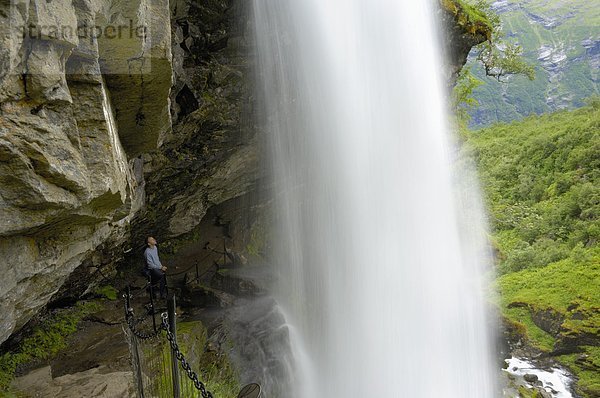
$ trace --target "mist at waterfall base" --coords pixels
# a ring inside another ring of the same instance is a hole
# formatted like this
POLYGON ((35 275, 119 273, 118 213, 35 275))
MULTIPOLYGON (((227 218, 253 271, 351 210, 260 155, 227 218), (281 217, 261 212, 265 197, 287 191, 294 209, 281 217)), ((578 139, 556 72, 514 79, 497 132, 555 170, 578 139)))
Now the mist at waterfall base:
POLYGON ((487 329, 482 292, 486 263, 483 219, 476 186, 451 168, 453 152, 446 123, 441 69, 443 64, 438 50, 432 1, 352 0, 254 0, 259 84, 263 97, 263 120, 269 139, 276 221, 273 259, 279 272, 276 295, 288 322, 295 361, 292 388, 284 397, 344 397, 348 396, 430 398, 483 398, 497 396, 492 359, 492 337, 487 329))

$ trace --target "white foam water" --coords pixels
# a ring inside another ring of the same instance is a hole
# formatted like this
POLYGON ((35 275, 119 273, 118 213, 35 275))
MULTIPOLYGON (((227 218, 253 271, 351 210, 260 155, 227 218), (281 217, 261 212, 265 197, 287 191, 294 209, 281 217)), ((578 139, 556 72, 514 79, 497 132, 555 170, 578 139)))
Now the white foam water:
POLYGON ((254 0, 259 82, 263 95, 264 124, 269 137, 276 221, 274 257, 280 274, 277 295, 293 331, 291 338, 296 360, 293 391, 286 397, 339 397, 486 398, 498 395, 491 358, 491 340, 482 298, 485 226, 478 205, 478 192, 474 187, 458 198, 453 186, 459 178, 453 173, 440 69, 442 65, 434 27, 433 2, 412 0, 254 0))
MULTIPOLYGON (((574 398, 569 388, 572 383, 572 378, 566 370, 556 367, 548 369, 541 369, 527 359, 515 357, 512 357, 506 360, 508 366, 505 371, 522 379, 527 374, 532 374, 537 376, 542 388, 551 394, 554 398, 574 398)), ((535 385, 522 380, 523 384, 533 387, 535 385)))

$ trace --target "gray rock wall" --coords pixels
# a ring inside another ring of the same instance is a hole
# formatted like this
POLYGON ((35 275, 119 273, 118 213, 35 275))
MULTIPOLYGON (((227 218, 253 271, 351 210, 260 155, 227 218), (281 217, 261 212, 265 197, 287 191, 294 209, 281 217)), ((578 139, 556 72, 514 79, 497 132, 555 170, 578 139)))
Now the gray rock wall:
POLYGON ((199 224, 209 208, 256 189, 256 182, 262 174, 259 159, 259 135, 253 121, 253 109, 251 65, 253 61, 249 20, 249 14, 245 8, 247 2, 232 0, 215 0, 200 2, 185 0, 171 0, 174 85, 171 92, 173 131, 165 137, 161 150, 145 154, 147 207, 135 224, 134 244, 144 244, 144 236, 148 234, 157 235, 162 240, 187 233, 199 224))
POLYGON ((111 239, 116 242, 125 239, 128 222, 143 204, 143 179, 140 172, 135 174, 136 154, 157 147, 161 139, 170 129, 168 97, 171 83, 170 32, 163 27, 170 19, 167 0, 149 1, 139 0, 118 2, 107 0, 13 0, 0 5, 0 64, 0 237, 0 304, 0 343, 22 326, 52 298, 72 272, 102 244, 111 239), (130 33, 130 25, 146 28, 146 37, 130 33), (121 37, 117 36, 120 25, 121 37))

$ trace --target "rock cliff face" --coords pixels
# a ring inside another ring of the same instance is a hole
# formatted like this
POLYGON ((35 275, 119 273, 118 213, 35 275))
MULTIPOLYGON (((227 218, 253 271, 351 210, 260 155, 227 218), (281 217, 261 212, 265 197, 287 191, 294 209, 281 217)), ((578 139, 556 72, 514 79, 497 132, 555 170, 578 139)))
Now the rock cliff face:
POLYGON ((160 150, 149 153, 145 158, 147 177, 146 187, 148 207, 136 225, 137 243, 142 242, 144 233, 157 234, 164 239, 188 232, 198 225, 209 207, 246 193, 253 188, 260 175, 258 164, 258 139, 252 120, 252 93, 249 76, 249 65, 252 59, 248 43, 252 34, 249 30, 248 14, 244 8, 247 2, 223 1, 196 2, 185 0, 175 0, 171 2, 172 20, 172 36, 174 84, 171 91, 173 130, 166 138, 160 150))
POLYGON ((143 203, 142 162, 132 156, 158 146, 161 137, 170 130, 168 93, 171 85, 170 31, 157 28, 169 23, 168 1, 123 1, 118 5, 110 1, 72 0, 13 0, 10 4, 2 3, 0 10, 1 37, 0 60, 0 207, 2 216, 0 226, 0 272, 3 276, 0 292, 0 342, 4 340, 50 300, 73 271, 92 255, 98 246, 109 239, 118 240, 124 236, 126 225, 143 203), (135 30, 147 32, 145 36, 135 30))
POLYGON ((449 88, 453 87, 461 70, 466 63, 471 49, 477 45, 487 40, 492 36, 491 27, 478 21, 473 21, 466 11, 464 10, 461 2, 453 0, 440 0, 440 6, 438 9, 438 18, 441 28, 445 64, 443 65, 442 72, 449 88))
MULTIPOLYGON (((38 0, 4 0, 0 6, 0 236, 0 313, 0 343, 21 327, 51 300, 83 294, 100 278, 110 272, 128 249, 142 247, 145 234, 155 234, 164 239, 185 234, 198 225, 210 207, 254 190, 256 181, 261 178, 258 145, 260 136, 252 121, 252 86, 248 78, 253 59, 249 43, 251 25, 242 1, 230 0, 191 1, 187 0, 38 0)), ((450 30, 446 44, 452 57, 447 67, 449 79, 462 65, 471 46, 483 38, 470 36, 453 23, 455 16, 442 9, 444 25, 450 30)))

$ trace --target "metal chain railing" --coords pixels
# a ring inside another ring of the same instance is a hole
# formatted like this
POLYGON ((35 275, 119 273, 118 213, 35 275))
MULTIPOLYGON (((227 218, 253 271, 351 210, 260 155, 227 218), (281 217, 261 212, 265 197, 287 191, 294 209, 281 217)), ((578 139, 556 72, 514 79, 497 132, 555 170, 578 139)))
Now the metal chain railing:
POLYGON ((137 325, 147 318, 147 315, 141 318, 136 321, 133 314, 133 309, 130 308, 126 316, 126 320, 129 328, 132 333, 138 338, 144 340, 150 339, 158 336, 162 329, 162 325, 155 331, 149 333, 143 332, 137 329, 137 325))
POLYGON ((199 380, 197 375, 191 368, 188 362, 185 358, 183 354, 180 350, 173 334, 170 329, 168 321, 168 315, 166 312, 161 314, 162 320, 161 329, 166 331, 167 338, 169 341, 171 348, 177 359, 181 364, 182 369, 185 371, 188 377, 194 384, 195 388, 201 392, 203 398, 213 398, 212 393, 206 389, 205 385, 199 380))
MULTIPOLYGON (((152 295, 152 288, 150 288, 150 303, 146 305, 147 310, 146 314, 136 319, 134 315, 134 311, 131 305, 131 300, 134 298, 128 286, 126 294, 122 295, 125 300, 125 319, 132 336, 133 355, 137 367, 134 366, 138 373, 138 389, 141 397, 144 397, 140 358, 136 339, 147 340, 160 336, 162 331, 164 330, 171 349, 172 359, 172 364, 174 397, 180 397, 180 388, 178 382, 178 362, 189 378, 193 383, 194 387, 200 392, 203 398, 214 398, 211 392, 207 390, 205 384, 199 380, 197 373, 192 370, 190 365, 177 344, 175 315, 175 296, 172 296, 168 306, 168 311, 161 314, 162 322, 156 326, 155 319, 156 312, 152 295), (153 324, 153 332, 148 332, 142 331, 137 327, 149 317, 152 316, 153 324)), ((258 398, 261 392, 260 385, 253 383, 244 387, 238 395, 238 398, 258 398)))
POLYGON ((191 270, 193 268, 198 266, 198 264, 207 258, 215 254, 210 252, 204 256, 197 260, 191 265, 185 269, 184 270, 173 273, 169 273, 168 276, 172 277, 184 274, 191 270))
POLYGON ((197 375, 191 368, 188 362, 176 343, 176 339, 169 326, 169 316, 166 311, 161 314, 162 320, 161 324, 152 332, 145 332, 138 329, 137 325, 147 319, 150 314, 154 312, 154 309, 151 305, 147 314, 135 320, 134 312, 130 305, 130 301, 133 297, 131 294, 127 293, 122 296, 125 300, 125 318, 129 329, 134 336, 142 340, 146 340, 154 338, 160 335, 163 330, 166 331, 166 335, 172 350, 173 355, 180 363, 182 368, 193 383, 195 388, 201 392, 203 398, 214 398, 212 394, 199 379, 197 375))

